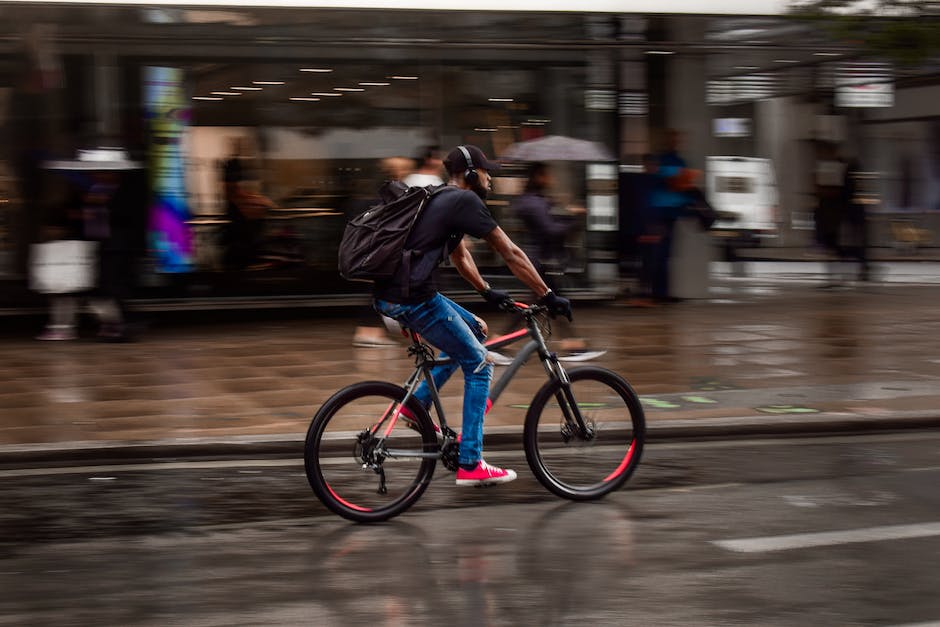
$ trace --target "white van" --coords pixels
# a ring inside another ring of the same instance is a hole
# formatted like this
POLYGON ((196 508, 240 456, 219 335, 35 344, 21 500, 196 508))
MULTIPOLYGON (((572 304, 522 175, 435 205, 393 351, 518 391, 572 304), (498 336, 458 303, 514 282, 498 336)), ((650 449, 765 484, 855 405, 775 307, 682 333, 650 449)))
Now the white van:
POLYGON ((726 156, 709 156, 706 161, 706 195, 709 202, 718 213, 718 218, 712 227, 712 234, 716 237, 738 245, 757 245, 767 239, 777 236, 777 218, 778 196, 773 165, 769 159, 761 158, 726 156))

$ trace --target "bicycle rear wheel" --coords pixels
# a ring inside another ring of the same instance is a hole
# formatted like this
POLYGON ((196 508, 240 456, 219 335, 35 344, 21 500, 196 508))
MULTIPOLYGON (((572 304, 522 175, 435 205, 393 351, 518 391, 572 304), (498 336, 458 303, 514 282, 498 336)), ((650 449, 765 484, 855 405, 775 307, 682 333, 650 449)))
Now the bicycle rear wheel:
POLYGON ((548 381, 537 393, 527 413, 524 429, 524 447, 528 463, 537 479, 549 490, 559 496, 574 500, 588 500, 600 498, 623 485, 639 464, 645 435, 645 418, 639 398, 627 382, 614 372, 601 368, 589 366, 568 370, 571 396, 567 396, 563 384, 557 380, 548 381), (574 401, 587 429, 584 433, 565 416, 574 416, 570 398, 574 401))
POLYGON ((327 400, 313 418, 306 437, 304 455, 307 478, 316 496, 332 511, 348 519, 359 522, 376 522, 386 520, 403 512, 416 502, 427 487, 432 477, 439 448, 435 431, 426 410, 412 398, 407 407, 414 419, 408 420, 399 415, 393 422, 389 416, 399 409, 407 391, 399 386, 384 382, 363 382, 344 388, 327 400))

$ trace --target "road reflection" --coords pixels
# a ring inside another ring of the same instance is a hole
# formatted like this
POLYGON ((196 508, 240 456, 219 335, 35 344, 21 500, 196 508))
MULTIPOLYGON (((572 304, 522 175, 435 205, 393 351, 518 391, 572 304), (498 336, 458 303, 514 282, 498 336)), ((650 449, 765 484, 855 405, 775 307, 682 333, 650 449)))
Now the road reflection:
POLYGON ((460 509, 435 512, 432 516, 411 516, 409 521, 367 526, 351 524, 323 538, 320 574, 324 602, 332 612, 345 617, 344 624, 405 625, 435 625, 570 624, 571 617, 597 612, 607 616, 622 615, 619 592, 635 560, 634 533, 629 510, 611 502, 565 503, 557 506, 497 507, 498 511, 460 509))

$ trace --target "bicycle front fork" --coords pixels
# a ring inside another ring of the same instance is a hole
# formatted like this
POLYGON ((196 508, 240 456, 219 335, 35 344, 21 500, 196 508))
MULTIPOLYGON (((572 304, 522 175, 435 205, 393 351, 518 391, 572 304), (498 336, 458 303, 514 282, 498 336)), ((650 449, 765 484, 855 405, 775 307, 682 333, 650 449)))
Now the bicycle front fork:
POLYGON ((562 439, 566 443, 575 438, 588 442, 594 439, 596 435, 595 423, 585 421, 572 392, 570 381, 564 381, 561 390, 555 393, 556 401, 560 406, 564 419, 560 432, 562 439))

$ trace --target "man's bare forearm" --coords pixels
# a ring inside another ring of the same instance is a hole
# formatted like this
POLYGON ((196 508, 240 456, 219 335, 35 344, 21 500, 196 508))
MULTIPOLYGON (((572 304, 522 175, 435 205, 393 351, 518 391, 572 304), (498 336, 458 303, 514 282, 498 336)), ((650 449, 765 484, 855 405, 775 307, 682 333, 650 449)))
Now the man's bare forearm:
POLYGON ((507 266, 514 275, 540 297, 545 295, 549 289, 528 257, 498 226, 486 238, 487 243, 503 258, 507 266))

